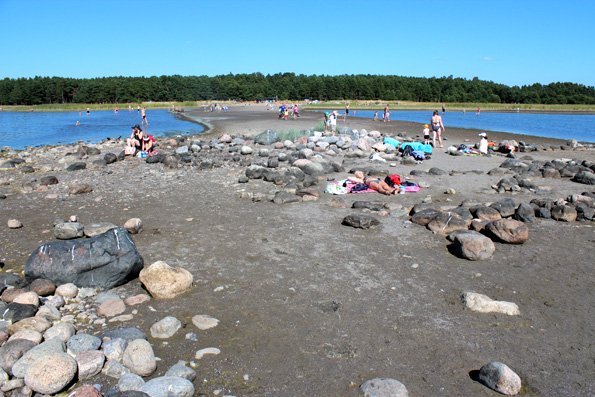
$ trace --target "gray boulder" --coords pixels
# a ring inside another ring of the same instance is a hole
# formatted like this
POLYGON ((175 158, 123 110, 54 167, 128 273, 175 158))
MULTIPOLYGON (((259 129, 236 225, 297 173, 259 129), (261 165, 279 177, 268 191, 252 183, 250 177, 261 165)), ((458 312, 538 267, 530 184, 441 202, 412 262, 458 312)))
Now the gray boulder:
POLYGON ((356 214, 354 215, 349 215, 344 218, 342 222, 343 225, 348 226, 355 227, 353 228, 369 229, 379 225, 380 221, 374 217, 360 214, 356 214))
POLYGON ((279 141, 280 139, 276 131, 271 130, 267 130, 259 134, 254 138, 254 142, 258 144, 265 145, 270 145, 274 143, 279 141))
POLYGON ((595 173, 586 171, 580 171, 571 179, 575 182, 590 185, 595 185, 595 173))
POLYGON ((43 244, 31 254, 25 265, 25 278, 29 281, 39 278, 43 278, 51 280, 57 284, 73 283, 80 287, 98 287, 108 289, 121 285, 130 280, 136 278, 143 267, 143 259, 139 254, 134 243, 125 229, 119 227, 94 237, 84 240, 54 241, 43 244))

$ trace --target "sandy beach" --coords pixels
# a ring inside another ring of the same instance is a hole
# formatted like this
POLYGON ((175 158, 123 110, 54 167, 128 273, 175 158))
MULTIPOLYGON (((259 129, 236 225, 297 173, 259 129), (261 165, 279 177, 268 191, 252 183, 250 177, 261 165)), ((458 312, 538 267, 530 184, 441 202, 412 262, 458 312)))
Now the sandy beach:
MULTIPOLYGON (((265 130, 287 131, 312 128, 322 120, 321 113, 304 111, 297 120, 278 120, 276 111, 260 105, 232 106, 227 113, 185 108, 183 115, 202 122, 211 129, 205 134, 181 140, 160 139, 159 151, 165 154, 198 141, 203 147, 224 134, 244 137, 253 154, 245 155, 229 150, 204 149, 178 160, 173 167, 130 158, 107 165, 100 161, 107 152, 120 153, 123 142, 106 142, 96 145, 102 154, 77 157, 77 144, 2 154, 5 160, 21 157, 25 162, 0 170, 1 213, 0 256, 4 271, 20 273, 29 255, 42 243, 53 239, 52 230, 56 218, 67 219, 74 214, 84 223, 104 221, 120 225, 133 216, 143 219, 143 231, 132 237, 147 266, 159 260, 188 269, 195 279, 192 290, 171 300, 153 300, 137 307, 133 319, 125 324, 147 330, 154 322, 170 315, 181 320, 185 328, 166 341, 149 338, 158 360, 156 377, 180 360, 196 362, 195 395, 274 396, 361 396, 360 385, 368 379, 382 377, 400 380, 412 396, 493 396, 500 395, 475 380, 476 371, 491 360, 505 363, 521 377, 523 396, 595 395, 593 349, 595 334, 593 251, 595 240, 593 221, 565 222, 538 218, 527 224, 530 238, 523 244, 495 243, 495 253, 488 259, 474 262, 452 254, 446 237, 410 221, 410 209, 422 203, 446 210, 512 198, 517 205, 538 198, 562 199, 595 189, 565 177, 529 176, 536 189, 499 193, 492 187, 511 171, 494 172, 506 159, 505 155, 479 156, 452 156, 439 149, 422 164, 403 165, 398 158, 378 163, 343 152, 331 155, 321 152, 338 169, 313 178, 319 199, 282 204, 269 201, 279 191, 301 189, 254 178, 239 184, 250 164, 266 164, 268 154, 292 149, 264 148, 249 140, 265 130), (371 193, 334 196, 323 192, 327 181, 347 178, 350 170, 367 168, 400 175, 423 186, 420 192, 389 196, 371 193), (475 292, 518 305, 520 315, 474 312, 460 301, 463 292, 475 292), (196 342, 183 336, 192 327, 191 316, 205 313, 220 320, 218 327, 199 332, 196 342), (367 230, 341 225, 349 214, 369 215, 379 219, 380 226, 367 230), (358 200, 383 203, 386 209, 381 212, 350 208, 358 200), (74 183, 89 183, 94 190, 86 194, 68 194, 68 186, 74 183), (195 351, 214 346, 222 353, 195 360, 195 351), (54 174, 60 183, 43 187, 41 177, 54 174), (84 160, 87 169, 67 172, 67 165, 84 160), (6 228, 7 220, 15 218, 25 225, 18 229, 6 228), (433 168, 445 171, 441 175, 421 172, 433 168), (21 171, 26 164, 33 172, 21 171)), ((516 139, 544 146, 547 150, 516 154, 517 159, 530 163, 562 159, 595 162, 595 150, 568 147, 565 141, 534 137, 521 137, 503 133, 490 133, 490 140, 516 139)), ((338 127, 414 137, 422 132, 420 124, 339 118, 338 127)), ((478 131, 447 127, 445 145, 476 144, 478 131)), ((122 297, 146 292, 138 279, 115 289, 122 297)), ((112 388, 118 380, 100 374, 92 381, 112 388)), ((108 322, 105 326, 87 327, 89 334, 122 325, 108 322)))

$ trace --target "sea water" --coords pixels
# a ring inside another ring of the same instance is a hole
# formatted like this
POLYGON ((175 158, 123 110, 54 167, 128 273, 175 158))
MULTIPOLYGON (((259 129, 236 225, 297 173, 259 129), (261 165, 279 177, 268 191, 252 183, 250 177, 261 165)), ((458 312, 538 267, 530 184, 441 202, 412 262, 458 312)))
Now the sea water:
MULTIPOLYGON (((108 138, 115 139, 119 137, 128 138, 132 131, 131 127, 136 124, 141 124, 141 114, 135 109, 131 110, 125 109, 117 111, 90 111, 89 115, 84 110, 80 112, 0 112, 0 147, 9 146, 15 149, 22 149, 28 146, 36 146, 75 143, 81 141, 88 143, 96 143, 108 138)), ((163 136, 197 134, 205 130, 202 125, 179 118, 176 114, 164 109, 148 109, 146 113, 149 126, 142 125, 144 131, 156 137, 163 136)))
MULTIPOLYGON (((487 131, 494 131, 542 137, 565 139, 574 139, 578 141, 595 143, 595 115, 589 114, 505 112, 486 112, 476 113, 475 110, 466 112, 452 111, 447 110, 444 114, 440 113, 448 135, 448 127, 466 128, 487 131)), ((391 110, 389 119, 420 123, 419 133, 421 133, 424 124, 429 123, 433 112, 429 110, 391 110)), ((374 110, 350 110, 350 117, 373 118, 374 110)), ((382 120, 382 110, 378 110, 378 119, 382 120)))

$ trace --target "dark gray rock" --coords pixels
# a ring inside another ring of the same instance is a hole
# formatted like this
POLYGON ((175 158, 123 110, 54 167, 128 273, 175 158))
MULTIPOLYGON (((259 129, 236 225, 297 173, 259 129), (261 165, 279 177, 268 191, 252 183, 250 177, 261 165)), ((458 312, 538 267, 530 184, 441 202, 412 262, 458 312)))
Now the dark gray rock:
POLYGON ((453 209, 450 211, 461 217, 461 218, 465 220, 469 220, 473 219, 473 217, 469 209, 470 208, 460 206, 458 207, 453 209))
POLYGON ((513 218, 522 222, 528 222, 530 223, 535 221, 535 211, 533 207, 529 204, 527 203, 521 203, 517 208, 513 217, 513 218))
POLYGON ((11 373, 11 369, 15 362, 20 358, 28 351, 32 348, 36 346, 37 344, 27 339, 14 339, 5 343, 0 349, 0 368, 1 368, 8 373, 11 373))
POLYGON ((286 204, 293 203, 301 201, 301 197, 298 196, 294 194, 284 191, 279 191, 275 193, 275 195, 272 201, 276 204, 286 204))
POLYGON ((352 203, 352 208, 357 209, 359 208, 368 209, 372 211, 377 211, 386 210, 385 204, 381 202, 360 201, 356 201, 352 203))
POLYGON ((350 226, 355 228, 368 229, 372 228, 379 225, 380 221, 374 217, 366 215, 358 214, 353 215, 348 215, 342 220, 342 224, 346 226, 350 226))
POLYGON ((0 272, 0 293, 9 286, 16 287, 22 287, 27 284, 25 280, 18 276, 17 274, 4 272, 0 272))
POLYGON ((267 171, 265 167, 258 165, 252 165, 246 169, 245 174, 249 179, 262 179, 266 171, 267 171))
POLYGON ((535 212, 535 216, 539 218, 550 219, 551 217, 551 213, 550 209, 543 207, 539 207, 535 212))
POLYGON ((446 175, 449 173, 446 171, 436 167, 433 167, 429 169, 428 172, 430 175, 435 175, 439 176, 442 175, 446 175))
POLYGON ((581 203, 575 207, 577 211, 577 220, 580 221, 590 221, 595 220, 595 208, 590 207, 585 204, 581 203))
POLYGON ((75 171, 82 170, 86 169, 86 163, 84 162, 76 162, 68 166, 66 170, 69 171, 75 171))
POLYGON ((553 200, 549 198, 535 198, 530 201, 531 204, 535 204, 539 207, 541 208, 545 208, 549 210, 554 207, 554 200, 553 200))
POLYGON ((104 160, 106 164, 111 164, 117 162, 118 159, 116 155, 112 153, 106 153, 104 156, 104 160))
POLYGON ((103 333, 102 338, 106 338, 113 339, 119 338, 125 340, 129 342, 138 339, 147 339, 146 335, 141 329, 134 327, 124 327, 120 328, 117 328, 103 333))
POLYGON ((504 199, 499 201, 491 204, 490 207, 494 208, 494 209, 498 210, 503 218, 509 217, 513 215, 514 215, 517 206, 512 198, 506 198, 504 199))
POLYGON ((49 176, 45 176, 40 179, 40 184, 43 185, 47 186, 50 185, 58 184, 59 182, 56 176, 50 175, 49 176))
POLYGON ((6 309, 2 313, 2 320, 8 321, 14 323, 26 318, 32 317, 36 314, 38 309, 37 306, 28 304, 21 304, 12 302, 7 305, 6 309))
POLYGON ((149 164, 163 163, 165 158, 166 157, 162 154, 155 154, 157 155, 148 156, 146 157, 145 162, 149 164))
POLYGON ((270 145, 280 140, 276 131, 271 130, 267 130, 259 134, 254 137, 254 142, 258 144, 265 145, 270 145))
POLYGON ((57 284, 73 283, 79 287, 99 287, 108 289, 122 284, 136 277, 143 267, 143 261, 127 231, 122 228, 116 228, 97 236, 83 240, 53 241, 42 245, 32 253, 25 265, 25 278, 30 281, 37 278, 45 278, 51 280, 57 284))
POLYGON ((572 179, 572 181, 583 184, 591 185, 595 185, 595 173, 586 171, 584 171, 577 173, 572 179))
POLYGON ((438 210, 434 208, 427 208, 422 210, 415 213, 410 219, 411 222, 422 226, 427 226, 427 224, 431 222, 435 217, 439 215, 442 211, 438 210))

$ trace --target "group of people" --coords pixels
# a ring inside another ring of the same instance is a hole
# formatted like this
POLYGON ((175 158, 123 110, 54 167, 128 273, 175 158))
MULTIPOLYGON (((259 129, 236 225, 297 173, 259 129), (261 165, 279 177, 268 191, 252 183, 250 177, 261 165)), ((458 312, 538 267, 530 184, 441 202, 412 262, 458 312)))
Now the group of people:
POLYGON ((131 135, 127 140, 127 145, 125 149, 125 154, 134 156, 137 155, 144 157, 148 155, 152 155, 156 154, 155 146, 156 142, 153 136, 144 132, 143 131, 140 125, 136 124, 137 125, 132 126, 132 131, 131 135))
POLYGON ((430 126, 433 133, 432 144, 435 149, 436 145, 437 138, 440 145, 439 147, 442 148, 443 146, 443 141, 442 134, 445 129, 442 118, 439 114, 438 110, 435 110, 429 124, 425 124, 423 130, 424 140, 424 144, 430 144, 430 126))
POLYGON ((292 119, 297 119, 299 116, 299 106, 296 104, 292 105, 288 105, 284 103, 279 106, 279 111, 278 118, 280 119, 287 120, 290 116, 294 118, 292 119))

